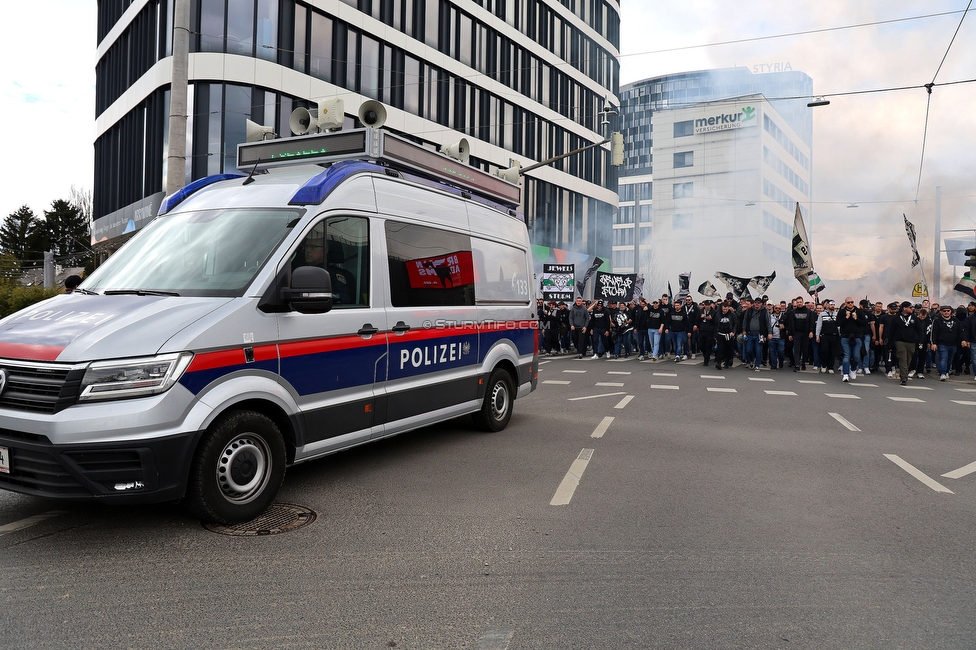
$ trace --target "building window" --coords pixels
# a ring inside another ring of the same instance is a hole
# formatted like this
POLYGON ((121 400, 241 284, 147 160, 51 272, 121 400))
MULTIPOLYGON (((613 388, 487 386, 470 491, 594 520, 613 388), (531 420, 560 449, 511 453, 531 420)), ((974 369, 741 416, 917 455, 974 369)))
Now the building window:
POLYGON ((694 195, 694 182, 684 182, 682 183, 675 183, 673 186, 673 199, 692 198, 694 195))
POLYGON ((694 134, 693 120, 686 120, 688 121, 676 122, 673 125, 673 137, 679 137, 690 136, 694 134))
POLYGON ((641 204, 639 210, 639 219, 641 223, 648 223, 652 222, 652 204, 641 204))
POLYGON ((693 229, 693 214, 687 213, 677 213, 672 215, 672 230, 678 230, 693 229))
POLYGON ((640 191, 640 200, 652 200, 652 193, 653 185, 652 181, 647 183, 642 183, 640 191))
POLYGON ((694 163, 694 153, 693 151, 673 153, 673 168, 684 168, 693 167, 694 163))

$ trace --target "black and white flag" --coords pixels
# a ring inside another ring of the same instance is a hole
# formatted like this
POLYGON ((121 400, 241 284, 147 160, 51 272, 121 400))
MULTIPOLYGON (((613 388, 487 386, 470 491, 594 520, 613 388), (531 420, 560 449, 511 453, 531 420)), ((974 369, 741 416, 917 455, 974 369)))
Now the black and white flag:
POLYGON ((598 299, 611 300, 626 302, 633 300, 633 295, 636 278, 636 274, 617 274, 601 272, 597 272, 596 279, 597 284, 596 287, 594 297, 598 299))
POLYGON ((734 276, 721 272, 716 272, 715 277, 725 283, 729 290, 737 301, 743 297, 751 298, 748 288, 751 278, 742 278, 734 276))
POLYGON ((679 289, 677 297, 678 300, 683 300, 690 295, 690 285, 691 271, 679 274, 679 289))
POLYGON ((755 276, 749 280, 749 285, 756 289, 759 295, 764 295, 773 281, 776 277, 775 269, 770 276, 755 276))
POLYGON ((907 234, 909 239, 913 254, 912 267, 918 266, 920 263, 920 256, 917 247, 916 239, 917 239, 914 225, 908 220, 906 215, 903 212, 903 217, 907 234))
POLYGON ((586 286, 590 279, 600 266, 604 265, 604 260, 596 256, 592 265, 585 273, 583 279, 577 285, 579 296, 583 296, 586 286))
POLYGON ((714 297, 718 295, 718 291, 714 285, 710 281, 706 281, 699 286, 697 292, 709 298, 714 297))

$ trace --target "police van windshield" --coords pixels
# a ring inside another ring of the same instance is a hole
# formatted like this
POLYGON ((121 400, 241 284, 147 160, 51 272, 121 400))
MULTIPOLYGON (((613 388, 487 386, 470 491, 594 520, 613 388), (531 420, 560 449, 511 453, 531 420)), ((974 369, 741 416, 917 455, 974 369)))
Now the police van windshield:
POLYGON ((300 209, 226 209, 176 213, 157 218, 96 270, 84 284, 84 288, 93 291, 173 294, 183 296, 237 297, 242 295, 252 280, 304 212, 300 209))

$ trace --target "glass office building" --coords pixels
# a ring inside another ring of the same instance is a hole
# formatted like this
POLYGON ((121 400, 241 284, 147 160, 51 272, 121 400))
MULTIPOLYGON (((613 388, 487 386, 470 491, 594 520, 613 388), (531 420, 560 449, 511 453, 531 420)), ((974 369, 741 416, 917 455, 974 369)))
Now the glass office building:
MULTIPOLYGON (((389 109, 388 128, 432 149, 465 138, 471 143, 471 163, 488 171, 509 167, 513 158, 525 166, 603 140, 600 112, 608 98, 615 104, 618 87, 619 1, 613 0, 185 0, 190 3, 191 31, 185 182, 234 169, 237 144, 245 140, 245 119, 273 128, 281 136, 291 135, 288 123, 292 110, 334 97, 344 99, 347 129, 357 125, 356 113, 363 100, 379 100, 389 109)), ((99 0, 94 202, 95 240, 108 242, 141 226, 156 213, 165 186, 174 3, 184 0, 99 0)), ((617 205, 617 175, 608 147, 596 147, 536 170, 523 177, 523 209, 534 245, 610 258, 612 221, 617 205)))
MULTIPOLYGON (((806 73, 794 70, 786 63, 752 69, 741 67, 696 71, 655 77, 624 85, 620 89, 621 108, 620 125, 626 143, 624 165, 620 168, 619 191, 619 211, 614 220, 612 266, 616 271, 642 273, 648 278, 652 278, 652 247, 654 227, 653 214, 655 134, 654 114, 658 111, 692 108, 703 104, 762 94, 769 114, 777 114, 776 122, 784 125, 795 141, 794 147, 802 147, 809 153, 812 149, 813 122, 811 109, 805 106, 813 92, 813 81, 806 73), (762 72, 767 67, 773 71, 762 72)), ((753 163, 757 169, 763 162, 759 156, 753 163)), ((673 170, 674 160, 668 159, 668 168, 673 170)), ((802 173, 808 177, 811 170, 803 168, 802 173)), ((800 198, 810 196, 808 187, 800 198)), ((678 269, 672 274, 676 279, 678 269)))

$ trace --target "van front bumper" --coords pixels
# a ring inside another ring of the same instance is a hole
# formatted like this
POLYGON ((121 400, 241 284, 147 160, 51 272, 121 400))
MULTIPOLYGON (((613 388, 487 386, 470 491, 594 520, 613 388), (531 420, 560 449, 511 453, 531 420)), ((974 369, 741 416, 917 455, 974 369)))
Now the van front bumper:
POLYGON ((49 498, 71 500, 104 500, 116 503, 153 503, 179 500, 185 492, 190 460, 202 432, 183 433, 164 437, 118 442, 67 444, 53 444, 46 436, 0 430, 0 446, 8 449, 9 472, 0 472, 0 489, 49 498))

